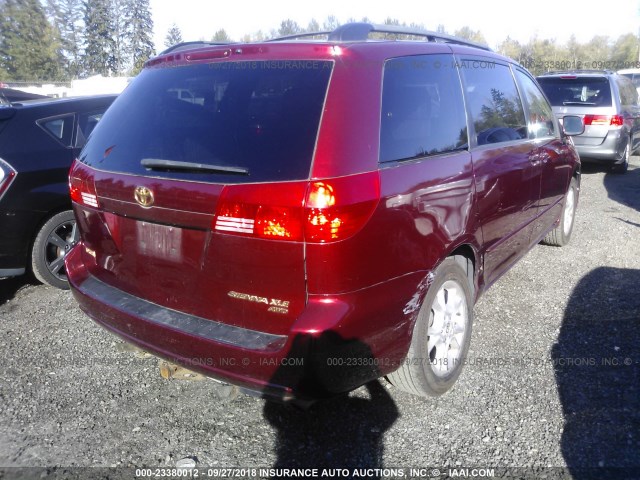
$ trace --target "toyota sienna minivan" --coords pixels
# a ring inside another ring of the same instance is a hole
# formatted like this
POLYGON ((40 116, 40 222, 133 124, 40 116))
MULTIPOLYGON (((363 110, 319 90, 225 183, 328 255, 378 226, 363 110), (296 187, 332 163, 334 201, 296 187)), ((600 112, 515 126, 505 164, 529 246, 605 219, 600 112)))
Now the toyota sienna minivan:
POLYGON ((582 133, 580 118, 567 116, 561 129, 535 79, 523 67, 483 46, 437 33, 365 24, 349 24, 324 34, 327 40, 285 39, 254 44, 179 45, 148 61, 144 69, 107 112, 70 171, 70 188, 81 239, 66 257, 66 270, 75 296, 84 312, 111 332, 148 351, 219 380, 275 399, 317 399, 345 392, 384 375, 399 388, 418 395, 440 395, 450 388, 459 376, 471 338, 474 301, 539 241, 564 246, 571 237, 580 186, 580 160, 568 135, 582 133), (370 40, 371 32, 412 35, 410 40, 370 40))

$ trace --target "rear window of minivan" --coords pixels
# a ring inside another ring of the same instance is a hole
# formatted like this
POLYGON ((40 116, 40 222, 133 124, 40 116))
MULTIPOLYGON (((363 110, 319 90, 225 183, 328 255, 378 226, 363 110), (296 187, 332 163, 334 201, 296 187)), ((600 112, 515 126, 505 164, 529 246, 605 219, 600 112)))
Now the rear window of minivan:
POLYGON ((608 107, 612 106, 611 88, 609 81, 606 77, 579 77, 567 76, 566 78, 560 77, 538 77, 538 81, 553 106, 579 106, 608 107))
POLYGON ((308 178, 324 102, 333 65, 331 61, 234 62, 147 69, 124 91, 100 121, 80 157, 81 161, 100 170, 165 178, 226 183, 303 180, 308 178), (140 163, 166 161, 220 167, 221 172, 168 168, 147 168, 140 163))

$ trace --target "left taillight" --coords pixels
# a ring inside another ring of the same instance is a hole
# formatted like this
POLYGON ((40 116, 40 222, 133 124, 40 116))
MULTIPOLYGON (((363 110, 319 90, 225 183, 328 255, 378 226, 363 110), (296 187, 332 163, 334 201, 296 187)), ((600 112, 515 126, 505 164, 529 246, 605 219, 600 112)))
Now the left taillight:
POLYGON ((9 164, 5 160, 0 159, 0 199, 1 199, 11 184, 15 179, 17 175, 16 170, 9 164))
POLYGON ((99 208, 100 206, 97 196, 93 176, 80 167, 80 163, 76 161, 72 166, 69 175, 69 187, 71 200, 78 204, 94 208, 99 208))
POLYGON ((231 185, 224 188, 218 203, 212 227, 216 231, 221 233, 275 240, 292 241, 305 241, 311 243, 325 243, 343 240, 357 233, 369 219, 378 203, 380 193, 379 176, 376 171, 362 174, 324 180, 286 183, 231 185))

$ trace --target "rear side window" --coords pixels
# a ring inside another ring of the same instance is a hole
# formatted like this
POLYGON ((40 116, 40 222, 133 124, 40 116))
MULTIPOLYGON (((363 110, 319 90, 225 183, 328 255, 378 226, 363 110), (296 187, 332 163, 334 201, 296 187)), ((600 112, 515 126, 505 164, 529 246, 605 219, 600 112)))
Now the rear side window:
POLYGON ((101 119, 81 155, 81 161, 104 170, 166 178, 227 183, 299 180, 308 178, 322 111, 333 63, 328 61, 274 61, 270 62, 229 62, 144 70, 139 76, 118 98, 101 119), (238 173, 167 169, 147 169, 140 163, 144 160, 164 160, 235 169, 245 173, 238 173))
POLYGON ((516 69, 516 75, 522 88, 525 102, 528 108, 529 116, 528 128, 530 138, 540 138, 554 136, 556 132, 554 118, 552 110, 543 94, 535 83, 529 76, 516 69))
POLYGON ((380 162, 389 162, 445 153, 456 150, 467 148, 468 143, 465 112, 459 76, 451 55, 427 55, 397 58, 387 61, 385 65, 383 86, 381 120, 380 162))
POLYGON ((66 147, 70 147, 72 140, 73 126, 74 114, 67 115, 53 118, 40 119, 36 123, 43 129, 66 147))
POLYGON ((632 82, 625 77, 621 76, 616 79, 618 87, 620 94, 620 100, 622 105, 638 105, 638 93, 632 82))
POLYGON ((537 79, 553 106, 581 106, 608 107, 612 106, 611 88, 607 77, 577 77, 568 75, 565 77, 542 77, 537 79))
POLYGON ((462 61, 460 65, 464 80, 468 104, 472 119, 478 145, 506 142, 527 138, 527 127, 521 101, 511 71, 508 66, 482 61, 462 61))

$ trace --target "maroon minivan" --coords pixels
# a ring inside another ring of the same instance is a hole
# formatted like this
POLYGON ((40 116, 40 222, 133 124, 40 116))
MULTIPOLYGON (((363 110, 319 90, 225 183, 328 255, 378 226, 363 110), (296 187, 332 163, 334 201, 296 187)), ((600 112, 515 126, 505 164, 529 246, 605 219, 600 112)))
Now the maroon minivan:
POLYGON ((104 116, 70 172, 70 188, 81 239, 66 257, 67 276, 82 310, 105 328, 148 351, 225 382, 278 399, 315 399, 346 392, 383 375, 401 389, 420 395, 439 395, 448 390, 459 376, 470 343, 474 300, 540 240, 564 246, 571 236, 580 183, 580 162, 569 136, 583 131, 579 118, 566 117, 561 128, 534 78, 522 66, 479 45, 437 33, 365 24, 348 24, 326 34, 328 40, 286 39, 255 44, 181 45, 153 58, 104 116), (372 31, 411 35, 411 40, 370 40, 372 31))

